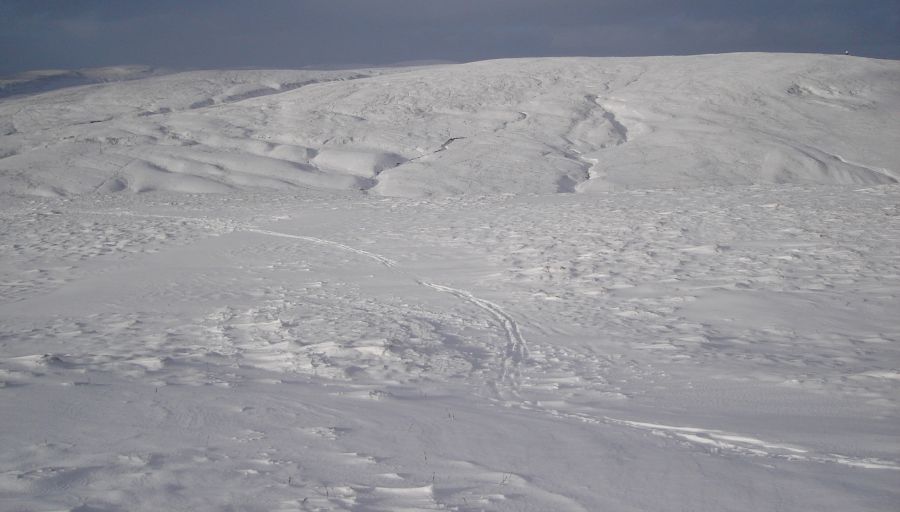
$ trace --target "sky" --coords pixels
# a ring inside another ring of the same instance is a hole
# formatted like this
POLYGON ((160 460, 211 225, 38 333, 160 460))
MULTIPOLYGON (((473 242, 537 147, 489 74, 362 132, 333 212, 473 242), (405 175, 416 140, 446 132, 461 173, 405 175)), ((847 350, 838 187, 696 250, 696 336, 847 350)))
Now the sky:
POLYGON ((750 51, 840 53, 883 58, 900 59, 900 0, 364 0, 0 0, 0 75, 34 69, 71 69, 127 64, 144 64, 175 69, 341 67, 437 60, 461 62, 505 57, 666 55, 750 51))

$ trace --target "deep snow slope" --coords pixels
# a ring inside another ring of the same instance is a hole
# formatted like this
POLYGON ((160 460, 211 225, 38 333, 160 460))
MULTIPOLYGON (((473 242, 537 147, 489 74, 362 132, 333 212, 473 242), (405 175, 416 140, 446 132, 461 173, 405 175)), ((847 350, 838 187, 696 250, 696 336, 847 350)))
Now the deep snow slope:
POLYGON ((183 73, 135 81, 87 86, 0 102, 0 190, 19 194, 64 195, 101 190, 219 192, 248 187, 363 189, 390 196, 472 193, 573 192, 772 183, 875 184, 896 182, 900 165, 897 119, 900 115, 900 65, 895 61, 808 55, 733 54, 708 56, 628 59, 548 59, 495 61, 411 69, 328 72, 248 71, 183 73))
POLYGON ((806 55, 726 55, 652 59, 536 59, 388 70, 191 72, 83 86, 0 101, 0 331, 0 511, 226 510, 255 511, 895 511, 900 497, 900 219, 898 62, 806 55))

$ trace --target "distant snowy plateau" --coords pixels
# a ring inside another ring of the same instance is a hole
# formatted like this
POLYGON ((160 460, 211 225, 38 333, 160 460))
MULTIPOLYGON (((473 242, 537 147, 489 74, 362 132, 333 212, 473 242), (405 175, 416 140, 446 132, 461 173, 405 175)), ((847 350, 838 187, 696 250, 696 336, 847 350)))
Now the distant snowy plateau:
POLYGON ((4 511, 735 511, 897 511, 900 495, 900 61, 821 55, 735 54, 686 57, 521 59, 418 67, 324 71, 202 71, 169 73, 138 67, 32 74, 0 82, 0 509, 4 511))

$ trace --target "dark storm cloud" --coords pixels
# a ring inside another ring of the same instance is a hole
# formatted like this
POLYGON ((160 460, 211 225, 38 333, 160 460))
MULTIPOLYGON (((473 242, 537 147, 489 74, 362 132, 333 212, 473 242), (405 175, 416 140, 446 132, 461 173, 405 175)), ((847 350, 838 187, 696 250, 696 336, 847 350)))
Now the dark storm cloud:
POLYGON ((0 72, 52 67, 71 68, 136 63, 185 68, 234 67, 293 67, 334 65, 377 64, 428 59, 465 61, 501 57, 567 55, 621 56, 750 51, 837 52, 847 49, 857 55, 900 58, 900 0, 835 1, 829 0, 760 1, 696 0, 682 1, 652 0, 271 0, 260 2, 229 0, 0 0, 0 72))

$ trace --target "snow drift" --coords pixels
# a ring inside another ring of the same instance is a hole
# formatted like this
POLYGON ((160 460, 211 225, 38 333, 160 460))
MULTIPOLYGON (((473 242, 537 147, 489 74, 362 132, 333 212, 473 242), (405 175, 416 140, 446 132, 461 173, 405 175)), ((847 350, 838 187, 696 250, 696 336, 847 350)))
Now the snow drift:
POLYGON ((899 169, 900 63, 840 56, 736 54, 663 58, 571 58, 505 60, 418 68, 324 72, 296 71, 193 72, 78 87, 0 102, 0 191, 17 194, 70 195, 98 190, 139 192, 153 190, 219 192, 244 187, 362 189, 378 194, 409 196, 459 194, 578 192, 772 183, 841 184, 894 184, 899 169))

